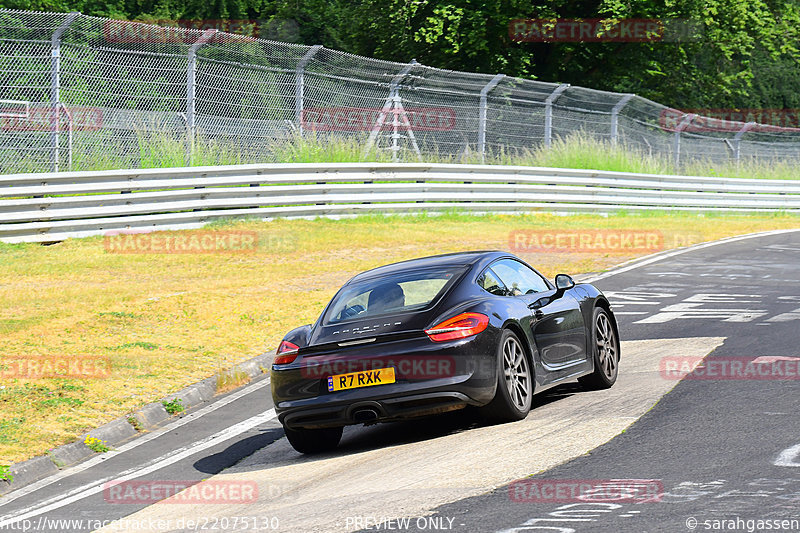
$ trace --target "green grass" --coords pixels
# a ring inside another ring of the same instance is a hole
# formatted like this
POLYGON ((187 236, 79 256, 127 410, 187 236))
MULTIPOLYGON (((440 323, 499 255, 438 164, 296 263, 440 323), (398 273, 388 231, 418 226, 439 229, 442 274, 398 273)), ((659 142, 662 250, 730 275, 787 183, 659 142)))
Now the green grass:
POLYGON ((287 142, 273 144, 271 148, 271 159, 276 162, 315 163, 326 162, 335 163, 358 162, 391 162, 391 154, 387 151, 372 150, 365 154, 365 145, 362 139, 352 138, 340 138, 333 142, 309 134, 304 137, 297 136, 287 142))
MULTIPOLYGON (((405 146, 400 153, 400 161, 422 161, 431 163, 496 164, 662 174, 676 174, 671 156, 651 156, 635 147, 599 141, 584 133, 578 132, 563 138, 555 138, 550 148, 489 150, 484 161, 475 151, 460 155, 429 153, 420 158, 405 146)), ((324 137, 311 132, 302 137, 296 135, 290 139, 266 141, 259 145, 243 143, 239 139, 215 140, 200 136, 195 140, 191 166, 205 166, 256 163, 292 163, 391 162, 391 152, 382 148, 365 152, 366 140, 365 135, 345 137, 324 137)), ((73 171, 127 168, 164 168, 186 166, 187 137, 169 134, 137 132, 133 137, 120 140, 118 149, 98 149, 97 139, 79 137, 74 146, 73 171)), ((715 164, 710 161, 694 160, 681 166, 679 173, 689 175, 773 179, 798 179, 800 175, 800 161, 781 161, 771 162, 748 160, 715 164)), ((37 171, 32 164, 18 171, 37 171)), ((113 144, 113 139, 104 139, 103 145, 113 144)))
POLYGON ((7 465, 0 465, 0 480, 4 480, 10 483, 13 482, 14 477, 9 472, 9 468, 11 468, 7 465))
POLYGON ((87 436, 85 440, 84 439, 84 444, 88 447, 93 451, 97 453, 104 453, 109 452, 111 448, 107 444, 107 442, 102 440, 98 438, 87 436))
MULTIPOLYGON (((658 157, 651 157, 635 148, 599 141, 581 133, 576 133, 564 138, 556 138, 549 148, 510 150, 500 150, 489 153, 485 160, 489 164, 584 169, 644 173, 672 173, 672 163, 670 159, 658 157)), ((475 152, 457 161, 462 163, 481 164, 481 156, 475 152)), ((454 158, 441 158, 441 162, 456 162, 454 158)))
POLYGON ((168 414, 173 415, 183 412, 186 408, 182 405, 182 401, 180 398, 176 398, 170 401, 162 401, 162 405, 163 405, 168 414))
POLYGON ((139 318, 139 316, 132 313, 122 312, 117 311, 113 312, 102 312, 98 313, 98 316, 108 316, 118 318, 139 318))
POLYGON ((153 343, 147 342, 138 341, 136 342, 126 343, 118 346, 112 347, 107 347, 107 349, 112 350, 119 350, 133 348, 139 348, 150 351, 158 349, 159 345, 153 343))

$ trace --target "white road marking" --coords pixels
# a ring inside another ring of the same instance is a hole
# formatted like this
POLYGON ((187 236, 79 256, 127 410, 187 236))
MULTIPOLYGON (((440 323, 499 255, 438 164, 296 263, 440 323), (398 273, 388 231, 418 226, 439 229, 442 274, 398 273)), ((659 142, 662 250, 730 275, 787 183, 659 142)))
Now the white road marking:
POLYGON ((800 443, 783 451, 774 462, 774 466, 796 467, 800 467, 800 443))
POLYGON ((16 523, 65 506, 103 491, 104 484, 109 481, 126 481, 140 477, 159 470, 206 449, 226 441, 276 417, 275 409, 271 409, 261 414, 255 416, 229 427, 224 430, 176 450, 171 451, 153 461, 147 466, 133 468, 115 475, 103 478, 42 502, 36 506, 23 509, 10 515, 0 517, 0 529, 8 528, 16 523))
POLYGON ((785 322, 797 320, 800 320, 800 307, 790 312, 780 314, 768 319, 768 322, 785 322))
MULTIPOLYGON (((192 421, 255 390, 244 389, 199 411, 161 429, 131 442, 117 450, 91 460, 22 489, 13 492, 13 497, 4 497, 4 504, 46 486, 75 473, 85 470, 113 456, 136 447, 165 433, 192 421)), ((148 466, 130 473, 123 473, 132 479, 157 470, 188 456, 221 442, 275 417, 274 408, 263 414, 244 421, 225 430, 184 448, 172 452, 148 466)), ((658 253, 648 258, 633 260, 628 264, 589 278, 584 282, 591 283, 689 252, 723 244, 765 236, 776 235, 800 231, 795 229, 755 233, 692 246, 678 250, 658 253)), ((83 492, 72 491, 65 499, 53 502, 46 508, 39 508, 35 511, 31 511, 27 516, 34 516, 63 506, 101 491, 102 485, 106 480, 101 480, 87 487, 83 492)), ((24 519, 26 515, 17 515, 12 518, 0 517, 0 529, 24 519)), ((798 445, 792 458, 800 453, 800 445, 798 445)), ((267 382, 261 382, 252 387, 264 386, 267 382)))
MULTIPOLYGON (((346 517, 388 516, 392 518, 428 516, 430 509, 504 486, 509 482, 563 463, 608 441, 628 427, 676 384, 678 380, 664 380, 658 369, 658 361, 672 354, 701 358, 723 343, 723 338, 683 338, 622 342, 628 373, 622 373, 616 385, 599 396, 577 394, 538 408, 526 420, 516 423, 443 433, 435 438, 381 448, 337 453, 310 461, 301 458, 285 439, 258 451, 215 479, 255 481, 259 486, 278 486, 283 497, 262 499, 250 506, 210 506, 152 505, 128 517, 132 521, 147 521, 180 516, 195 518, 199 515, 212 519, 245 515, 280 516, 280 530, 345 532, 354 529, 345 527, 346 517), (500 457, 495 450, 506 448, 513 451, 500 457), (464 455, 473 459, 468 469, 464 467, 464 455), (532 455, 527 450, 532 447, 542 451, 532 455), (529 444, 521 447, 509 444, 521 442, 529 444), (397 501, 402 501, 402 511, 398 511, 397 501), (466 453, 452 454, 454 448, 466 453)), ((100 531, 123 533, 125 529, 120 523, 100 531)))
POLYGON ((630 290, 632 291, 608 291, 604 293, 611 303, 616 315, 647 315, 648 311, 619 311, 620 308, 624 308, 630 306, 653 306, 660 305, 662 299, 677 296, 673 293, 641 291, 630 290))
POLYGON ((653 272, 649 275, 660 277, 678 277, 691 278, 695 277, 692 274, 684 272, 672 272, 669 271, 665 272, 653 272))
POLYGON ((736 303, 745 298, 753 298, 760 299, 760 295, 732 294, 723 294, 699 293, 685 299, 684 302, 711 303, 736 303))
POLYGON ((800 229, 786 229, 755 233, 734 237, 697 245, 667 252, 660 252, 642 260, 636 259, 627 264, 592 277, 586 280, 587 283, 591 283, 638 268, 661 261, 662 260, 698 250, 739 241, 767 236, 791 233, 800 231, 800 229))
POLYGON ((654 305, 658 303, 661 299, 674 297, 678 295, 673 293, 659 292, 635 291, 608 291, 604 293, 612 304, 616 306, 624 304, 654 305))
POLYGON ((648 324, 663 323, 678 319, 690 318, 695 319, 717 319, 729 322, 748 322, 767 314, 766 310, 734 309, 727 309, 701 308, 705 304, 720 304, 743 303, 742 300, 753 299, 760 299, 759 295, 743 294, 698 293, 685 299, 681 302, 664 307, 656 314, 636 322, 648 324))
POLYGON ((759 356, 753 360, 753 364, 768 364, 780 361, 789 361, 793 362, 797 361, 798 357, 788 356, 759 356))
POLYGON ((703 303, 682 303, 670 305, 663 308, 658 313, 633 323, 638 324, 647 324, 664 323, 679 319, 718 319, 727 322, 734 322, 738 323, 751 321, 767 314, 766 310, 732 309, 717 309, 699 308, 703 303))
POLYGON ((770 245, 766 245, 762 248, 771 249, 782 251, 796 251, 800 252, 800 248, 796 247, 778 244, 774 244, 770 245))
POLYGON ((497 533, 519 533, 524 531, 541 530, 547 530, 559 533, 575 533, 576 529, 568 526, 575 522, 597 522, 602 513, 612 513, 624 507, 620 504, 610 503, 580 502, 582 503, 570 503, 558 507, 544 516, 530 519, 526 521, 519 527, 515 527, 498 531, 497 533), (554 524, 557 522, 565 522, 569 524, 554 524))
POLYGON ((201 417, 227 405, 269 384, 271 379, 268 377, 264 380, 247 386, 199 410, 186 415, 179 419, 129 442, 119 448, 98 456, 27 486, 14 491, 10 494, 3 496, 0 508, 15 500, 77 473, 84 471, 122 453, 131 450, 160 436, 170 432, 196 420, 201 417))

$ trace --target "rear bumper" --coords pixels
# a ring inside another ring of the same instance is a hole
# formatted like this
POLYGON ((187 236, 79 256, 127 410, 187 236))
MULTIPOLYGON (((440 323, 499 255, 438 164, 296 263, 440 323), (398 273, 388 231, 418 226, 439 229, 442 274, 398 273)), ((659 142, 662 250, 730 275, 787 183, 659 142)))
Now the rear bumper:
POLYGON ((293 429, 335 427, 355 424, 385 422, 438 414, 463 408, 476 402, 463 394, 455 392, 437 392, 390 398, 383 398, 355 402, 351 404, 324 407, 290 410, 280 414, 279 419, 283 425, 293 429), (374 412, 374 417, 366 415, 374 412))
POLYGON ((493 332, 487 331, 475 337, 446 343, 434 343, 426 339, 352 348, 350 350, 304 358, 290 365, 272 366, 271 385, 276 412, 281 423, 293 429, 332 427, 363 423, 391 421, 436 414, 462 408, 468 405, 484 405, 493 399, 496 385, 496 343, 493 332), (327 386, 327 379, 330 375, 391 366, 395 368, 396 383, 329 392, 327 386))

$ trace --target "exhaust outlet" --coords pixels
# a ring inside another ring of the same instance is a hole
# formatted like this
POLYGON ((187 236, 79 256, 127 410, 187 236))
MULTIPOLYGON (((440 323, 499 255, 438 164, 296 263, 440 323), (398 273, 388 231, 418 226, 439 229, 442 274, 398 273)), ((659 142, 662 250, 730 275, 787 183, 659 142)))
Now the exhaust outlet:
POLYGON ((353 420, 357 423, 363 423, 367 424, 371 422, 376 423, 379 416, 377 410, 370 408, 365 408, 357 410, 353 414, 353 420))

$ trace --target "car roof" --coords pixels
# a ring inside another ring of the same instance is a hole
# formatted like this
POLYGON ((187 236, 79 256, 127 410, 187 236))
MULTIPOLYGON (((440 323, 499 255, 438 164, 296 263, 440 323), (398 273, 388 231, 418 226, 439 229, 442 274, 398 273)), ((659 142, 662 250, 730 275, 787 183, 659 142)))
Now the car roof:
POLYGON ((352 278, 349 283, 360 281, 364 279, 424 268, 450 267, 457 266, 472 266, 479 262, 490 261, 500 257, 511 257, 511 255, 505 252, 494 250, 488 251, 472 251, 451 253, 419 258, 399 262, 379 267, 360 273, 352 278))

